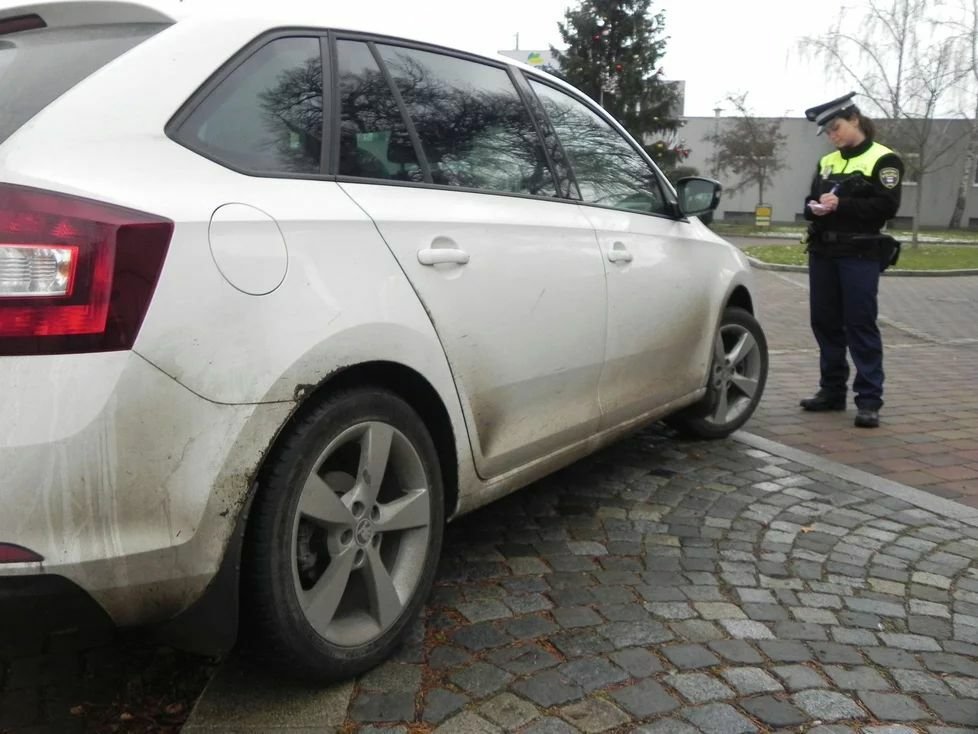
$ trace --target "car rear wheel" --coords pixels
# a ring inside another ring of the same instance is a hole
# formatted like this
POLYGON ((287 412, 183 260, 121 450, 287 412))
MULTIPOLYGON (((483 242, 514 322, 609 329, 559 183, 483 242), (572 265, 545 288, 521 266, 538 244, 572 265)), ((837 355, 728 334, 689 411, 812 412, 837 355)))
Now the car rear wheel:
POLYGON ((263 471, 248 524, 245 573, 245 616, 253 625, 252 647, 273 665, 293 675, 327 681, 353 676, 388 658, 423 605, 433 581, 442 540, 444 516, 442 481, 435 447, 423 422, 409 405, 395 394, 379 389, 359 389, 336 394, 312 409, 287 432, 263 471))
POLYGON ((667 422, 682 433, 698 438, 713 439, 726 437, 742 426, 753 414, 762 396, 768 371, 768 350, 765 336, 758 322, 749 312, 737 307, 730 307, 725 310, 716 334, 706 394, 700 402, 670 417, 667 422))

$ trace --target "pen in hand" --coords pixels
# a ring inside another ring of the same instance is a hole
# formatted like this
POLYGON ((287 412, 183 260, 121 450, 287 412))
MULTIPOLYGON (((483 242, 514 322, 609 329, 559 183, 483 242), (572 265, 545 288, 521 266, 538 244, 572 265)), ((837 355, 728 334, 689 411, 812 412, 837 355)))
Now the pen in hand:
MULTIPOLYGON (((823 215, 834 210, 819 201, 812 200, 807 204, 812 212, 817 215, 823 215)), ((839 183, 835 183, 827 194, 836 195, 840 185, 839 183)))

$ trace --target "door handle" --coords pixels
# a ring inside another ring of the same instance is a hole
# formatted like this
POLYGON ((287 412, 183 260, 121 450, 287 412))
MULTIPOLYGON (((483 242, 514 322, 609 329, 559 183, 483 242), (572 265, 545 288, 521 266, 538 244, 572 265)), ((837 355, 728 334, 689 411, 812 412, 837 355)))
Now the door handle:
POLYGON ((466 251, 457 248, 437 247, 420 249, 417 254, 418 260, 422 265, 428 266, 432 266, 440 264, 454 264, 463 265, 469 262, 470 256, 466 251))
POLYGON ((631 262, 633 259, 633 255, 622 242, 615 242, 612 247, 608 252, 608 260, 611 262, 631 262))

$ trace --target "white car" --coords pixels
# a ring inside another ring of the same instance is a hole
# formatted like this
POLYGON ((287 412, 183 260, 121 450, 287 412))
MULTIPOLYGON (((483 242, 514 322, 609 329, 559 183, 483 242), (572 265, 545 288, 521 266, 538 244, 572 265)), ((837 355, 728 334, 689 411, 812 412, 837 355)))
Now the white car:
POLYGON ((247 641, 293 674, 322 679, 354 675, 387 657, 425 601, 435 573, 445 521, 495 500, 659 418, 705 439, 727 436, 750 417, 762 394, 768 363, 766 341, 755 317, 747 259, 696 219, 716 208, 720 185, 697 177, 672 185, 619 125, 576 89, 521 64, 385 34, 372 21, 354 23, 323 2, 288 14, 268 2, 263 16, 188 12, 179 19, 141 3, 64 1, 0 9, 0 582, 61 579, 91 597, 120 625, 160 624, 198 646, 227 647, 236 639, 238 615, 249 624, 247 641))

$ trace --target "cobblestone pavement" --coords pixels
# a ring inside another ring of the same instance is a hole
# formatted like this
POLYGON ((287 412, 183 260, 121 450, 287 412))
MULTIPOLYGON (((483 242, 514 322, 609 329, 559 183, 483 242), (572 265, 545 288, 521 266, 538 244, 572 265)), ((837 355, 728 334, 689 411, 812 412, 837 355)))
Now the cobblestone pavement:
POLYGON ((799 409, 797 400, 814 392, 818 383, 818 353, 809 327, 807 277, 804 273, 754 270, 759 310, 771 350, 770 380, 757 414, 746 427, 748 431, 903 484, 904 483, 978 508, 978 393, 975 388, 978 371, 978 277, 887 277, 882 280, 880 299, 881 328, 885 350, 886 389, 881 428, 869 431, 853 427, 854 405, 845 413, 808 414, 799 409))
POLYGON ((185 732, 279 730, 390 732, 641 732, 645 734, 737 734, 751 732, 808 732, 812 734, 964 734, 978 729, 978 519, 933 512, 819 469, 731 439, 712 443, 681 443, 657 426, 450 525, 433 599, 398 657, 351 683, 322 692, 310 690, 231 665, 212 683, 185 732))

